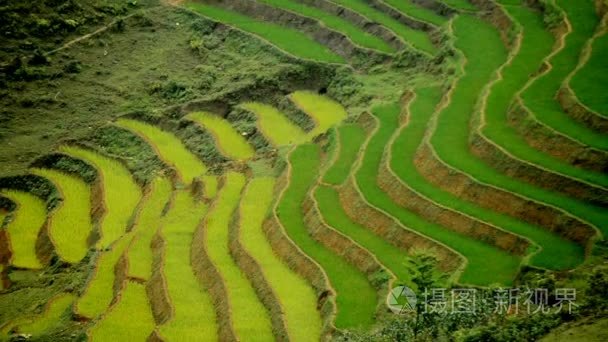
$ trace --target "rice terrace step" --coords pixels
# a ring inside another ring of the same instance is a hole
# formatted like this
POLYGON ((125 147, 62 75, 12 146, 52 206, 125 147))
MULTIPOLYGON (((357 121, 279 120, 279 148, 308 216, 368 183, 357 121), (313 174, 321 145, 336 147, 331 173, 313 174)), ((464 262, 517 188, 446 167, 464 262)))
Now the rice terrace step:
POLYGON ((2 3, 0 72, 0 341, 519 341, 606 340, 604 318, 608 312, 608 78, 608 1, 600 0, 80 0, 24 2, 9 0, 2 3))

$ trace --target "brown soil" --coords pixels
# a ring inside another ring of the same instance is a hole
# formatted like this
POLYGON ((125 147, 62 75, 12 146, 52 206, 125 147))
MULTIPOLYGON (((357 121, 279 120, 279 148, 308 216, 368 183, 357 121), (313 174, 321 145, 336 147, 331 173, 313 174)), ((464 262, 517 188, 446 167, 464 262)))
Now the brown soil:
POLYGON ((557 100, 566 113, 578 121, 590 128, 600 132, 608 132, 608 118, 602 116, 595 113, 580 103, 580 102, 572 90, 568 85, 564 85, 559 91, 557 95, 557 100))

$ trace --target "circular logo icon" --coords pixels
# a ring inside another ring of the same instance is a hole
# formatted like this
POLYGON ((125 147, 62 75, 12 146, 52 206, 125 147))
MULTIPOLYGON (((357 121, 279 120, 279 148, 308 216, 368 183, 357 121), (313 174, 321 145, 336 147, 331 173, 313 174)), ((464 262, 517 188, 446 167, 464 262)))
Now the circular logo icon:
POLYGON ((415 293, 409 287, 403 286, 399 286, 392 289, 388 295, 387 304, 389 308, 393 313, 398 314, 404 314, 410 312, 414 312, 416 308, 417 299, 415 293))

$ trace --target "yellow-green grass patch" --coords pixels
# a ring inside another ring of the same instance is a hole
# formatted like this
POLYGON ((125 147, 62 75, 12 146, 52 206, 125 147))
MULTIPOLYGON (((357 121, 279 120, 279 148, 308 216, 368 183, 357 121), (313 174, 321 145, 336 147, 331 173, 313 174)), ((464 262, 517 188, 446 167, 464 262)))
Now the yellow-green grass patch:
POLYGON ((161 217, 163 210, 170 199, 172 190, 172 186, 171 182, 168 178, 159 176, 153 180, 150 186, 150 192, 144 203, 139 216, 137 224, 137 235, 133 240, 128 249, 128 270, 129 276, 140 279, 147 280, 151 276, 152 268, 153 253, 150 246, 158 227, 162 224, 161 217))
POLYGON ((179 174, 183 182, 190 184, 194 178, 200 177, 206 173, 207 169, 203 162, 190 152, 176 136, 157 127, 143 122, 129 119, 118 119, 116 123, 119 126, 130 130, 148 141, 163 161, 174 167, 179 174))
POLYGON ((243 247, 258 263, 261 267, 264 277, 269 283, 278 298, 281 305, 289 336, 294 341, 318 341, 321 336, 322 323, 320 315, 316 308, 317 297, 314 291, 305 280, 293 272, 276 256, 263 231, 262 225, 273 199, 273 192, 275 181, 272 177, 260 177, 250 181, 242 197, 239 214, 239 239, 243 247))
POLYGON ((127 233, 112 245, 110 250, 102 252, 98 259, 92 275, 87 284, 87 286, 81 297, 77 301, 75 307, 75 313, 80 316, 92 319, 96 318, 106 311, 110 305, 114 297, 115 267, 121 257, 132 240, 133 233, 127 233))
POLYGON ((172 319, 159 327, 160 333, 166 341, 217 341, 218 327, 211 298, 198 282, 190 263, 190 259, 193 234, 206 213, 207 207, 204 202, 195 200, 188 191, 177 191, 171 209, 165 217, 161 231, 165 241, 163 269, 170 301, 174 310, 172 319))
POLYGON ((32 173, 48 179, 54 184, 61 194, 62 201, 58 208, 51 214, 48 230, 51 240, 59 257, 63 260, 69 263, 77 263, 83 259, 87 252, 88 248, 88 238, 93 228, 91 220, 91 189, 82 179, 56 170, 48 169, 31 169, 32 173))
POLYGON ((145 285, 129 281, 121 292, 119 301, 114 305, 110 309, 94 327, 89 332, 90 340, 95 341, 145 341, 154 329, 155 325, 154 318, 149 304, 145 285))
POLYGON ((233 172, 227 172, 224 186, 223 186, 206 220, 206 226, 205 243, 209 258, 218 270, 226 286, 227 294, 232 322, 237 337, 243 340, 249 340, 264 341, 273 340, 271 321, 267 311, 258 298, 252 286, 232 258, 228 249, 229 239, 229 224, 239 202, 241 192, 246 182, 244 175, 233 172))
POLYGON ((268 140, 276 147, 306 142, 308 138, 305 132, 277 109, 274 107, 266 104, 254 102, 241 104, 240 107, 253 113, 257 118, 257 126, 268 140))
POLYGON ((29 193, 15 190, 4 190, 1 195, 16 203, 17 207, 12 216, 12 220, 6 227, 9 237, 12 254, 11 259, 11 265, 22 268, 39 269, 43 267, 36 253, 36 243, 40 229, 42 228, 46 220, 46 205, 43 200, 29 193))
POLYGON ((297 91, 289 95, 290 100, 299 108, 314 120, 316 125, 308 134, 311 139, 325 132, 330 128, 343 120, 347 117, 347 113, 343 106, 337 102, 325 96, 309 91, 297 91))
POLYGON ((254 150, 243 137, 232 127, 228 121, 216 115, 203 112, 190 113, 186 118, 195 122, 210 132, 213 136, 219 149, 223 155, 231 159, 238 160, 243 160, 251 158, 254 154, 254 150))
POLYGON ((55 329, 62 325, 63 317, 64 315, 69 318, 71 316, 65 313, 70 309, 75 299, 75 295, 68 293, 61 293, 50 300, 45 307, 43 312, 39 315, 22 317, 18 318, 14 321, 7 324, 3 327, 0 338, 6 338, 10 330, 21 334, 31 334, 33 339, 34 338, 38 337, 55 329))
POLYGON ((100 224, 100 239, 97 243, 98 248, 103 249, 108 247, 126 232, 128 226, 132 216, 141 198, 142 194, 141 190, 134 180, 126 167, 117 160, 107 157, 86 149, 70 146, 61 146, 60 151, 93 165, 98 171, 102 179, 105 209, 105 213, 100 224))

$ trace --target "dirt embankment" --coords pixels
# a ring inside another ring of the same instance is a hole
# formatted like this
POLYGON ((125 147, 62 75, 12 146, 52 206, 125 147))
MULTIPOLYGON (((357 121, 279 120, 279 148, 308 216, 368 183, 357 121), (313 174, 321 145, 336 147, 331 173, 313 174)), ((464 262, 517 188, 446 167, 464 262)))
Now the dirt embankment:
POLYGON ((452 17, 457 11, 440 1, 434 0, 412 0, 413 3, 417 5, 428 9, 436 13, 441 16, 452 17))
POLYGON ((354 179, 351 177, 345 184, 338 188, 341 205, 350 219, 373 232, 398 248, 402 249, 407 253, 411 253, 417 250, 429 250, 438 257, 440 267, 443 271, 450 272, 454 272, 460 267, 464 260, 456 253, 445 246, 438 243, 402 226, 397 220, 388 216, 383 212, 371 206, 365 202, 357 188, 354 179))
POLYGON ((589 247, 589 241, 596 233, 592 226, 554 207, 542 204, 507 191, 485 184, 481 183, 466 175, 445 165, 433 152, 427 144, 422 144, 415 157, 415 164, 418 171, 434 185, 468 201, 472 202, 482 207, 514 217, 538 226, 544 227, 570 240, 589 247))
POLYGON ((411 189, 400 181, 395 174, 390 171, 385 157, 380 166, 377 181, 380 188, 389 195, 394 202, 407 209, 415 213, 429 221, 451 230, 468 236, 486 243, 513 254, 522 256, 525 255, 530 244, 528 240, 519 236, 505 231, 499 228, 484 222, 478 220, 465 214, 452 210, 435 203, 411 189))
POLYGON ((582 104, 574 92, 568 84, 564 84, 559 90, 556 98, 565 112, 576 120, 593 129, 599 132, 608 132, 608 118, 597 114, 582 104))
POLYGON ((433 26, 425 22, 417 20, 411 17, 405 15, 388 4, 381 0, 367 0, 366 2, 373 8, 385 13, 392 18, 409 27, 416 30, 420 30, 428 32, 434 29, 433 26))

